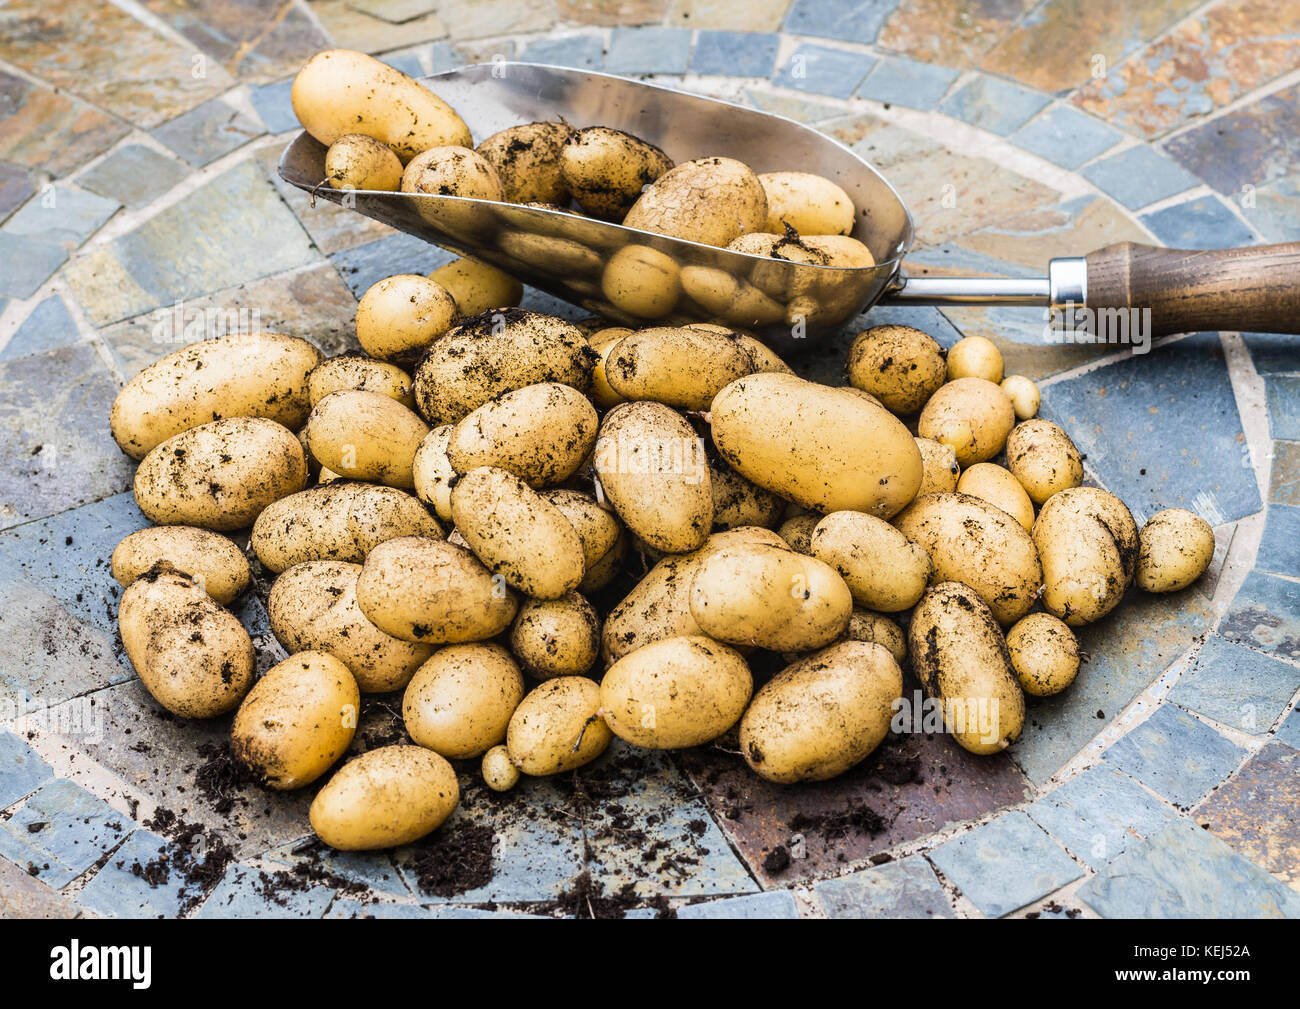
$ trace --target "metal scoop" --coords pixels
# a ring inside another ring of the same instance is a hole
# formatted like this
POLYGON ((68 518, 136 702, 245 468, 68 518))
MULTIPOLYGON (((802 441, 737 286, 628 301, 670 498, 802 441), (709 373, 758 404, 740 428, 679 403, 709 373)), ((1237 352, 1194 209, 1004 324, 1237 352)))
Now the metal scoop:
POLYGON ((913 221, 897 192, 878 171, 842 144, 801 123, 715 99, 605 74, 535 64, 505 61, 469 66, 422 79, 428 87, 455 108, 479 140, 509 126, 561 118, 575 127, 599 125, 620 129, 660 147, 677 162, 715 155, 738 159, 757 172, 801 170, 831 178, 850 195, 858 212, 852 235, 869 247, 877 266, 858 269, 826 267, 755 256, 624 227, 563 210, 446 196, 380 191, 342 191, 323 184, 325 147, 305 132, 290 143, 280 159, 279 174, 289 183, 450 250, 492 263, 524 282, 625 326, 712 321, 750 329, 775 342, 832 331, 876 302, 927 305, 1034 305, 1059 310, 1086 322, 1118 309, 1150 309, 1149 335, 1222 329, 1300 333, 1300 243, 1210 251, 1185 251, 1122 243, 1079 257, 1051 259, 1042 278, 908 278, 900 267, 913 242, 913 221), (668 260, 635 249, 621 261, 648 256, 677 281, 667 297, 630 297, 607 282, 611 261, 627 246, 649 247, 668 260))

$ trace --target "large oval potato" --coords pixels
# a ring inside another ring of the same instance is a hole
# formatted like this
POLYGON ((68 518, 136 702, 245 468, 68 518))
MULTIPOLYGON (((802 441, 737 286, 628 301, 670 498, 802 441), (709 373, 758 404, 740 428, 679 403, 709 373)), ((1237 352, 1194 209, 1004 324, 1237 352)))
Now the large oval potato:
POLYGON ((381 279, 366 290, 357 306, 355 325, 358 341, 367 355, 384 361, 409 362, 450 329, 457 315, 457 306, 451 294, 430 278, 416 274, 400 274, 381 279))
POLYGON ((908 539, 898 529, 881 519, 859 512, 839 511, 830 513, 817 524, 810 538, 811 556, 831 566, 844 580, 858 605, 875 611, 891 613, 909 609, 919 600, 928 583, 932 569, 931 558, 924 548, 908 539))
POLYGON ((367 556, 357 583, 357 600, 365 616, 382 631, 407 641, 434 643, 461 643, 488 639, 507 629, 517 612, 518 601, 503 579, 489 572, 470 551, 446 541, 420 537, 399 537, 377 545, 367 556))
POLYGON ((427 276, 451 295, 460 314, 466 317, 475 316, 493 309, 517 306, 522 298, 523 289, 520 281, 496 267, 476 259, 467 257, 454 260, 433 271, 427 276))
POLYGON ((392 745, 371 750, 344 764, 314 798, 309 811, 310 824, 319 838, 332 848, 347 851, 386 849, 410 843, 432 832, 449 817, 459 803, 459 787, 455 771, 445 758, 422 746, 392 745))
POLYGON ((251 638, 237 618, 217 604, 191 577, 162 562, 134 581, 123 593, 118 612, 118 626, 126 654, 145 688, 165 709, 182 718, 210 718, 235 709, 253 683, 254 653, 251 638))
POLYGON ((893 703, 902 693, 902 673, 885 646, 850 640, 825 648, 788 666, 758 690, 740 723, 740 748, 746 762, 761 778, 780 783, 828 780, 850 769, 872 752, 889 732, 893 703))
POLYGON ((627 528, 657 550, 680 554, 700 547, 713 526, 713 500, 711 479, 703 442, 689 423, 676 411, 659 403, 646 401, 621 404, 607 413, 601 425, 594 453, 594 470, 609 501, 627 528))
POLYGON ((187 574, 219 604, 228 605, 246 589, 251 577, 250 565, 241 550, 229 538, 205 529, 183 526, 156 526, 138 530, 125 537, 112 552, 110 565, 113 578, 125 589, 161 561, 169 563, 180 572, 187 574))
POLYGON ((349 669, 338 659, 322 652, 304 651, 291 656, 270 669, 247 694, 235 716, 231 736, 231 750, 233 758, 253 773, 261 784, 276 790, 293 790, 320 778, 344 753, 353 739, 358 719, 360 697, 357 685, 349 669))
POLYGON ((346 390, 329 394, 314 406, 308 420, 306 438, 309 450, 321 465, 342 476, 407 489, 414 488, 413 467, 415 453, 430 429, 416 413, 382 393, 346 390))
POLYGON ((575 769, 595 759, 604 752, 612 738, 611 730, 600 716, 600 687, 587 677, 567 676, 547 679, 524 697, 511 717, 507 732, 507 748, 512 763, 523 773, 535 776, 551 775, 575 769))
POLYGON ((634 745, 652 749, 673 749, 697 746, 720 737, 739 720, 749 701, 753 686, 750 671, 741 654, 704 636, 666 638, 621 658, 608 669, 600 684, 600 711, 613 733, 634 745))
POLYGON ((166 355, 136 374, 115 397, 110 416, 111 433, 122 450, 138 461, 158 444, 184 431, 225 418, 261 416, 295 430, 303 424, 310 409, 307 375, 321 362, 320 350, 303 339, 274 333, 233 333, 216 339, 201 341, 166 355))
POLYGON ((922 478, 921 455, 912 435, 898 419, 863 398, 778 372, 750 375, 728 385, 714 399, 711 409, 712 437, 719 452, 734 469, 754 483, 810 509, 823 512, 843 510, 861 511, 887 519, 899 512, 914 498, 922 478))
POLYGON ((920 410, 946 380, 946 367, 942 346, 921 330, 901 325, 880 325, 865 330, 853 340, 845 366, 845 375, 850 384, 877 397, 887 409, 899 414, 911 414, 920 410))
POLYGON ((262 511, 272 503, 307 486, 308 468, 302 446, 295 434, 274 421, 262 418, 240 417, 216 421, 183 431, 154 447, 137 468, 134 480, 134 496, 146 518, 158 525, 188 525, 225 532, 250 526, 262 511))
POLYGON ((601 622, 597 612, 579 592, 571 592, 556 600, 526 600, 521 606, 510 633, 510 648, 527 672, 541 679, 559 676, 585 675, 594 664, 600 650, 601 622))
POLYGON ((493 746, 504 740, 510 719, 525 694, 524 678, 510 655, 502 646, 492 643, 473 643, 448 646, 439 650, 418 669, 405 690, 402 707, 404 723, 412 740, 450 759, 462 759, 480 756, 493 746))
POLYGON ((780 235, 789 227, 803 235, 849 235, 855 223, 855 207, 850 197, 840 186, 825 177, 801 171, 781 171, 759 174, 758 179, 764 190, 768 205, 768 212, 763 231, 780 235))
POLYGON ((1023 729, 1025 702, 1000 628, 988 606, 971 587, 950 580, 931 587, 913 612, 907 643, 915 671, 927 695, 942 702, 944 725, 961 747, 975 754, 998 753, 1015 740, 1023 729))
POLYGON ((1009 396, 997 385, 982 378, 966 377, 944 384, 929 398, 920 414, 917 431, 919 436, 935 440, 952 448, 960 465, 965 467, 991 459, 1003 450, 1015 422, 1015 414, 1009 396))
POLYGON ((339 355, 322 361, 308 374, 308 397, 311 406, 315 406, 325 396, 333 392, 348 390, 382 393, 410 408, 415 408, 411 376, 398 366, 369 358, 362 354, 353 352, 339 355))
POLYGON ((604 374, 612 390, 625 400, 651 400, 668 406, 691 410, 707 410, 718 392, 729 383, 759 370, 747 346, 730 333, 722 333, 690 327, 655 327, 630 334, 613 347, 605 359, 604 374))
POLYGON ((1044 579, 1043 608, 1073 627, 1094 622, 1113 610, 1133 580, 1139 552, 1138 531, 1129 511, 1119 498, 1097 487, 1078 487, 1061 490, 1045 502, 1033 527, 1033 539, 1041 559, 1044 579))
POLYGON ((1019 424, 1011 431, 1006 444, 1007 467, 1022 485, 1031 500, 1037 505, 1041 505, 1057 492, 1082 485, 1084 474, 1082 457, 1065 431, 1053 422, 1040 418, 1035 418, 1019 424))
POLYGON ((623 219, 623 226, 723 248, 742 234, 764 231, 768 212, 767 199, 761 182, 747 166, 736 160, 723 157, 704 157, 678 165, 665 172, 640 194, 623 219))
POLYGON ((534 122, 507 128, 489 136, 478 145, 476 151, 492 165, 501 181, 506 201, 519 204, 538 202, 562 205, 567 204, 570 193, 561 170, 561 155, 567 141, 574 131, 566 122, 534 122))
POLYGON ((365 693, 382 693, 404 688, 417 668, 433 653, 433 645, 415 643, 394 637, 374 626, 360 609, 355 589, 363 566, 329 559, 299 563, 281 574, 272 585, 267 601, 268 621, 275 636, 290 654, 307 651, 327 653, 342 662, 351 672, 359 689, 365 693))
POLYGON ((562 180, 586 213, 607 220, 620 221, 638 199, 645 188, 673 167, 673 161, 659 148, 625 132, 602 126, 593 126, 578 130, 568 137, 561 152, 559 163, 562 180))
POLYGON ((1143 526, 1139 534, 1139 554, 1136 566, 1136 582, 1144 591, 1164 593, 1178 591, 1189 586, 1205 572, 1214 557, 1215 541, 1213 529, 1205 519, 1185 509, 1165 509, 1152 516, 1143 526))

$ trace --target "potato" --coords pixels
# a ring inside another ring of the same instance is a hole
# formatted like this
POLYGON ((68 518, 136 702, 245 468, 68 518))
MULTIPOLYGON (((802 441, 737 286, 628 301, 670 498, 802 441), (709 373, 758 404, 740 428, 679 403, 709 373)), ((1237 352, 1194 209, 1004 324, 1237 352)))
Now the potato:
POLYGON ((443 145, 423 150, 405 166, 400 191, 407 193, 421 193, 471 198, 499 202, 505 200, 505 187, 494 166, 487 158, 466 146, 454 145, 443 145))
POLYGON ((407 641, 434 643, 462 643, 489 639, 507 629, 516 614, 518 602, 503 580, 492 574, 469 551, 448 542, 421 537, 400 537, 377 545, 368 555, 357 583, 357 600, 365 616, 382 631, 407 641))
POLYGON ((577 531, 583 548, 585 572, 579 591, 590 592, 602 588, 611 580, 621 564, 627 549, 627 537, 625 531, 613 514, 598 504, 590 495, 567 489, 555 489, 541 492, 541 497, 556 507, 577 531))
POLYGON ((845 632, 845 638, 850 641, 874 643, 884 646, 900 666, 904 663, 907 657, 906 637, 902 629, 895 620, 886 615, 855 607, 845 632))
POLYGON ((830 180, 818 175, 796 171, 760 173, 758 179, 766 195, 768 211, 763 231, 780 235, 789 227, 803 235, 847 235, 854 229, 855 209, 852 200, 842 188, 830 180))
POLYGON ((818 523, 810 538, 810 555, 837 571, 848 587, 856 604, 879 612, 899 612, 910 608, 919 600, 927 585, 932 569, 931 558, 924 548, 908 539, 893 526, 881 519, 860 512, 838 511, 829 514, 818 523))
POLYGON ((409 76, 363 53, 335 48, 315 54, 294 78, 291 95, 294 112, 308 133, 327 147, 346 134, 362 133, 387 144, 404 163, 427 148, 450 144, 467 145, 472 143, 469 129, 451 107, 409 76))
POLYGON ((133 483, 136 503, 147 518, 158 525, 190 525, 224 532, 250 526, 266 506, 305 487, 308 473, 302 446, 293 432, 273 421, 263 418, 239 417, 211 422, 182 432, 155 446, 138 466, 133 483))
POLYGON ((982 336, 968 336, 960 340, 949 349, 947 356, 947 377, 949 382, 964 378, 980 378, 998 385, 1002 382, 1004 365, 1001 353, 992 341, 982 336))
POLYGON ((604 267, 601 280, 601 291, 610 302, 623 311, 642 319, 656 319, 670 312, 676 306, 680 292, 680 266, 670 255, 644 245, 628 245, 615 252, 604 267))
POLYGON ((806 513, 786 520, 777 530, 782 539, 788 544, 790 548, 800 553, 811 556, 811 539, 813 532, 823 517, 820 513, 806 513))
POLYGON ((767 219, 768 205, 762 184, 750 169, 739 161, 723 157, 705 157, 680 164, 658 177, 636 200, 622 220, 623 226, 723 248, 742 234, 763 231, 767 219))
POLYGON ((1185 509, 1167 509, 1156 513, 1145 523, 1139 534, 1139 552, 1136 569, 1136 580, 1139 587, 1148 592, 1173 592, 1188 587, 1204 573, 1213 558, 1215 543, 1213 529, 1205 519, 1185 509))
POLYGON ((218 603, 228 605, 246 589, 251 577, 250 566, 242 551, 226 537, 205 529, 183 526, 159 526, 140 529, 126 536, 113 551, 110 564, 113 577, 125 589, 161 561, 190 576, 194 582, 218 603))
POLYGON ((996 384, 980 378, 968 377, 947 383, 932 395, 920 413, 917 432, 919 436, 933 439, 952 448, 959 465, 965 467, 991 459, 1003 450, 1015 421, 1014 410, 1008 397, 996 384))
POLYGON ((740 719, 750 698, 753 686, 750 671, 742 656, 733 649, 702 636, 668 638, 649 645, 618 660, 609 668, 600 684, 600 712, 614 734, 635 745, 651 749, 677 749, 701 745, 722 735, 740 719))
POLYGON ((869 248, 861 242, 847 235, 824 235, 802 234, 802 239, 805 245, 822 252, 828 256, 830 266, 841 268, 859 269, 875 267, 875 260, 869 248))
POLYGON ((601 425, 594 455, 595 471, 608 501, 629 530, 656 549, 669 553, 683 553, 701 547, 713 526, 713 503, 711 479, 702 441, 688 422, 672 409, 654 401, 621 404, 608 412, 601 425))
POLYGON ((273 333, 235 333, 215 339, 201 341, 171 353, 140 371, 118 393, 111 409, 110 426, 114 439, 125 453, 138 460, 163 441, 192 428, 229 417, 263 417, 295 430, 303 425, 309 410, 307 375, 322 360, 319 350, 305 340, 273 333))
POLYGON ((550 203, 560 205, 567 203, 570 194, 561 172, 560 159, 566 142, 574 131, 564 122, 534 122, 525 125, 510 127, 493 134, 477 145, 476 151, 491 164, 503 185, 505 200, 512 203, 550 203))
POLYGON ((146 690, 166 709, 181 718, 210 718, 235 709, 253 682, 254 650, 249 634, 235 617, 215 602, 194 579, 163 562, 133 581, 123 593, 118 612, 118 624, 124 650, 146 690))
POLYGON ((236 713, 231 734, 231 751, 235 760, 253 773, 263 786, 282 791, 300 788, 319 778, 342 756, 353 740, 361 701, 357 685, 349 669, 334 656, 316 651, 304 651, 291 656, 270 669, 251 689, 236 713))
POLYGON ((642 330, 627 336, 612 349, 605 359, 605 377, 613 391, 626 400, 652 400, 668 406, 697 411, 707 410, 718 392, 729 383, 754 372, 755 362, 747 347, 732 335, 686 327, 681 328, 657 327, 642 330))
POLYGON ((374 626, 360 609, 356 589, 363 565, 332 560, 318 560, 295 564, 274 581, 267 600, 268 619, 273 634, 290 654, 309 651, 329 654, 346 665, 362 693, 382 693, 404 688, 418 667, 434 652, 431 644, 419 644, 393 637, 374 626))
POLYGON ((324 467, 349 478, 376 482, 403 489, 414 489, 413 466, 415 452, 430 430, 415 412, 381 393, 345 390, 329 394, 314 406, 307 424, 307 441, 310 452, 324 467))
POLYGON ((850 385, 876 396, 886 408, 896 413, 909 414, 919 411, 946 380, 946 366, 941 346, 925 333, 911 327, 896 325, 882 325, 867 329, 857 336, 850 347, 844 373, 850 385))
POLYGON ((510 760, 507 746, 497 745, 488 750, 484 755, 481 764, 481 772, 485 782, 494 792, 507 792, 517 784, 521 776, 519 771, 510 760))
POLYGON ((782 322, 786 313, 785 307, 751 284, 734 276, 725 270, 702 266, 689 266, 682 269, 680 278, 684 292, 707 311, 730 323, 740 326, 764 326, 782 322))
POLYGON ((447 441, 447 459, 459 474, 484 465, 507 470, 535 488, 561 483, 576 472, 595 447, 600 418, 588 398, 572 387, 554 382, 524 386, 478 407, 456 425, 447 441))
POLYGON ((451 485, 457 478, 457 474, 447 455, 447 448, 455 425, 445 424, 434 428, 421 442, 412 461, 412 477, 418 498, 432 508, 439 518, 446 522, 452 522, 451 501, 451 485))
POLYGON ((957 483, 957 491, 987 501, 1013 517, 1027 530, 1032 530, 1035 515, 1033 505, 1022 485, 1008 470, 991 463, 978 463, 964 471, 957 483))
POLYGON ((1084 475, 1082 457, 1067 434, 1057 425, 1045 419, 1033 419, 1015 426, 1007 440, 1006 451, 1008 469, 1020 482, 1033 502, 1040 506, 1053 495, 1063 490, 1081 485, 1084 475))
POLYGON ((1033 539, 1041 559, 1044 578, 1043 607, 1072 626, 1079 626, 1099 620, 1118 604, 1134 577, 1139 551, 1138 531, 1126 506, 1115 496, 1098 488, 1079 487, 1062 490, 1045 502, 1033 527, 1033 539))
POLYGON ((522 604, 510 633, 510 647, 526 671, 534 676, 543 679, 559 676, 584 675, 591 669, 600 651, 601 623, 596 611, 582 595, 575 591, 555 600, 528 599, 522 604))
POLYGON ((711 407, 712 439, 722 457, 739 473, 752 482, 814 511, 857 510, 889 519, 910 502, 919 488, 922 474, 921 457, 913 437, 899 420, 881 408, 850 394, 777 372, 746 376, 728 385, 716 396, 711 407))
POLYGON ((1043 572, 1033 538, 1014 518, 982 499, 959 493, 937 493, 920 497, 893 522, 905 537, 921 545, 931 556, 935 581, 960 581, 971 587, 994 613, 999 622, 1006 626, 1026 615, 1043 583, 1043 572))
POLYGON ((371 359, 359 353, 346 353, 321 362, 308 374, 308 399, 313 407, 328 394, 339 391, 361 391, 381 393, 411 409, 415 406, 412 388, 412 377, 397 365, 371 359))
POLYGON ((931 493, 956 491, 960 470, 955 453, 951 447, 927 438, 916 438, 915 441, 922 457, 923 467, 922 482, 916 497, 931 493))
POLYGON ((465 317, 474 316, 493 309, 517 306, 522 298, 523 288, 521 281, 496 267, 475 259, 467 257, 455 260, 433 271, 427 277, 450 294, 460 315, 465 317))
POLYGON ((560 155, 560 170, 563 181, 586 213, 598 218, 614 221, 622 219, 640 196, 644 188, 673 167, 673 162, 662 150, 629 134, 608 127, 594 126, 576 131, 568 137, 560 155))
POLYGON ((1037 414, 1041 401, 1039 389, 1033 381, 1022 375, 1007 376, 999 385, 1011 400, 1017 419, 1023 421, 1032 418, 1037 414))
POLYGON ((326 179, 332 188, 341 190, 394 191, 399 188, 403 169, 401 161, 388 145, 364 134, 345 134, 329 145, 325 159, 326 179))
POLYGON ((551 775, 575 769, 597 758, 607 748, 613 734, 600 715, 600 687, 587 677, 565 676, 546 680, 525 696, 510 719, 506 744, 511 762, 523 773, 535 776, 551 775))
POLYGON ((611 351, 623 339, 632 334, 633 330, 623 327, 612 327, 594 332, 590 338, 590 345, 599 354, 600 359, 594 367, 590 397, 595 405, 602 410, 607 410, 626 400, 609 385, 606 374, 606 362, 611 351))
POLYGON ((719 462, 710 465, 713 505, 714 528, 731 528, 739 526, 759 526, 769 528, 776 526, 784 512, 785 502, 778 496, 748 481, 724 463, 719 462))
POLYGON ((433 425, 457 422, 473 410, 497 396, 530 385, 545 382, 560 382, 585 393, 591 388, 592 370, 599 358, 578 329, 564 320, 510 307, 467 319, 444 335, 426 352, 414 374, 416 399, 421 415, 433 425))
POLYGON ((1078 642, 1068 625, 1048 613, 1033 613, 1020 620, 1007 632, 1006 643, 1011 663, 1023 692, 1035 696, 1050 696, 1061 692, 1073 682, 1079 669, 1080 653, 1078 642))
POLYGON ((823 781, 845 772, 867 757, 888 734, 894 701, 902 694, 902 673, 887 649, 878 644, 852 641, 835 644, 791 664, 758 690, 741 720, 739 739, 741 751, 749 767, 766 780, 781 783, 823 781))
POLYGON ((791 263, 803 266, 825 266, 830 264, 827 254, 804 244, 797 234, 791 232, 783 235, 763 233, 750 233, 739 236, 727 245, 729 250, 777 261, 755 263, 749 275, 750 281, 758 288, 773 299, 784 302, 807 295, 819 286, 822 276, 821 271, 810 269, 793 269, 780 263, 791 263))
POLYGON ((976 755, 1001 752, 1021 734, 1026 706, 999 626, 988 606, 970 586, 946 580, 931 587, 914 610, 909 628, 908 645, 914 669, 928 697, 942 701, 944 725, 959 745, 976 755))
POLYGON ((342 851, 377 850, 408 844, 432 832, 448 818, 459 803, 459 787, 454 769, 443 757, 421 746, 393 745, 370 750, 342 766, 313 800, 308 814, 313 830, 325 844, 342 851))
POLYGON ((689 600, 691 614, 705 635, 729 644, 752 645, 778 651, 810 651, 828 644, 845 630, 853 607, 853 598, 843 579, 826 563, 787 549, 763 544, 734 545, 701 560, 692 573, 689 600))
POLYGON ((776 353, 750 333, 727 326, 711 323, 690 323, 690 328, 714 332, 729 335, 749 352, 754 363, 753 373, 775 372, 794 374, 793 369, 776 353))
POLYGON ((457 304, 448 291, 429 278, 414 274, 401 274, 381 279, 366 290, 357 306, 356 322, 357 338, 366 353, 379 360, 404 362, 412 360, 450 329, 457 314, 457 304))
POLYGON ((418 669, 406 688, 402 706, 405 727, 412 740, 450 759, 476 758, 505 739, 507 726, 525 691, 523 676, 508 652, 499 645, 491 643, 448 645, 439 650, 418 669))

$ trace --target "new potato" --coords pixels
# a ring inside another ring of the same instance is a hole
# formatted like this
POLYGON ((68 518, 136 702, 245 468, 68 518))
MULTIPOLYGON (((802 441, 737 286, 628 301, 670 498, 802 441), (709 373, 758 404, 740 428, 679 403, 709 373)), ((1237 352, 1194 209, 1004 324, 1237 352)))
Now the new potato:
POLYGON ((332 188, 344 190, 394 191, 399 188, 403 169, 401 161, 388 145, 364 134, 346 134, 330 144, 325 157, 326 177, 332 188))
POLYGON ((919 600, 927 585, 932 569, 930 556, 923 547, 909 540, 899 530, 882 519, 861 512, 837 511, 826 515, 816 526, 810 538, 811 555, 836 570, 846 583, 856 605, 880 612, 899 612, 910 608, 919 600))
POLYGON ((909 414, 919 411, 946 380, 946 364, 941 346, 925 333, 911 327, 896 325, 881 325, 862 331, 851 344, 844 375, 852 386, 876 396, 886 408, 896 413, 909 414))
POLYGON ((525 670, 537 678, 544 679, 560 676, 585 675, 592 667, 600 652, 601 622, 596 611, 582 595, 575 591, 555 600, 524 600, 510 632, 510 648, 525 670))
POLYGON ((411 376, 398 366, 369 358, 359 353, 348 353, 322 361, 308 374, 308 400, 313 407, 329 393, 346 390, 382 393, 409 408, 415 408, 411 376))
POLYGON ((229 538, 205 529, 183 526, 155 526, 138 530, 125 537, 113 551, 110 564, 113 577, 125 589, 160 562, 166 562, 180 572, 187 574, 219 604, 228 605, 246 589, 251 577, 250 565, 242 552, 229 538))
POLYGON ((561 170, 561 153, 574 130, 563 122, 535 122, 505 129, 491 135, 478 145, 477 152, 492 165, 502 183, 504 200, 513 203, 548 203, 560 205, 567 203, 570 194, 561 170))
POLYGON ((854 227, 855 210, 852 200, 842 188, 830 180, 815 174, 797 171, 782 171, 759 174, 758 178, 764 190, 768 206, 767 218, 763 230, 782 235, 788 226, 803 235, 848 235, 854 227))
POLYGON ((1174 592, 1190 586, 1208 567, 1213 557, 1215 546, 1213 529, 1205 519, 1185 509, 1167 509, 1154 514, 1139 532, 1139 554, 1136 567, 1136 580, 1139 587, 1148 592, 1174 592))
POLYGON ((1067 434, 1057 425, 1045 419, 1031 419, 1018 425, 1011 431, 1006 444, 1007 467, 1021 484, 1032 501, 1040 506, 1053 495, 1063 490, 1081 485, 1083 480, 1082 457, 1067 434))
POLYGON ((1128 508, 1117 497, 1099 488, 1075 487, 1055 493, 1043 506, 1033 527, 1033 539, 1042 562, 1044 585, 1042 600, 1044 608, 1073 627, 1096 621, 1111 611, 1118 603, 1133 580, 1139 552, 1138 532, 1128 508))
POLYGON ((451 759, 476 758, 504 740, 510 719, 525 694, 524 679, 508 651, 494 643, 472 643, 447 646, 439 650, 418 669, 406 688, 402 706, 404 724, 412 741, 451 759))
POLYGON ((763 186, 751 170, 739 161, 722 157, 706 157, 680 164, 660 176, 639 196, 623 218, 624 226, 723 248, 742 234, 763 231, 767 220, 768 206, 763 186))
POLYGON ((1079 670, 1080 652, 1077 639, 1067 625, 1059 619, 1047 613, 1034 613, 1028 615, 1009 629, 1006 635, 1006 643, 1010 659, 1019 683, 1025 693, 1035 696, 1050 696, 1062 691, 1073 682, 1079 670))
POLYGON ((612 738, 611 730, 600 716, 600 688, 593 680, 577 676, 565 676, 546 680, 526 695, 510 718, 506 744, 511 762, 523 773, 535 776, 545 776, 572 770, 594 760, 604 752, 612 738))
POLYGON ((718 392, 729 383, 756 371, 755 361, 748 348, 731 333, 721 333, 689 327, 661 327, 640 330, 625 337, 605 356, 604 375, 611 389, 624 400, 651 400, 664 405, 690 410, 707 410, 718 392))
POLYGON ((428 279, 436 283, 450 294, 460 315, 469 318, 497 308, 513 307, 519 304, 523 293, 522 283, 511 275, 491 265, 476 259, 466 257, 455 260, 429 273, 428 279))
POLYGON ((607 127, 593 126, 573 132, 567 139, 559 158, 561 177, 570 192, 587 213, 602 219, 617 221, 624 217, 646 187, 673 167, 673 162, 662 150, 627 133, 607 127))
POLYGON ((338 474, 355 479, 375 482, 402 489, 414 489, 413 462, 416 451, 430 429, 415 412, 382 393, 346 390, 328 394, 314 406, 307 423, 306 439, 311 454, 325 467, 338 474))
POLYGON ((1028 530, 1032 529, 1035 516, 1033 504, 1020 482, 1006 469, 991 463, 978 463, 963 471, 958 481, 956 489, 959 493, 970 495, 985 500, 1009 514, 1028 530))
POLYGON ((356 315, 357 340, 368 355, 385 361, 409 362, 450 329, 457 315, 458 307, 451 294, 433 279, 416 274, 399 274, 382 279, 367 289, 358 303, 356 315))
POLYGON ((919 436, 932 439, 953 448, 959 466, 965 467, 991 459, 1003 450, 1015 422, 1015 414, 1010 400, 999 386, 982 378, 964 377, 945 384, 930 397, 920 414, 917 431, 919 436))

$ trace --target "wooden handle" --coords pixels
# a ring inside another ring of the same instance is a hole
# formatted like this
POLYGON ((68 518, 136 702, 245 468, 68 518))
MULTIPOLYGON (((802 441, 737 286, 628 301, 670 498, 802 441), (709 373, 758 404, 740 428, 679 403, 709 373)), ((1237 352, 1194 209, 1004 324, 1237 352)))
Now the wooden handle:
POLYGON ((1152 336, 1214 329, 1300 334, 1300 242, 1209 251, 1166 249, 1128 242, 1108 246, 1087 256, 1087 305, 1089 309, 1113 308, 1150 309, 1152 336))

